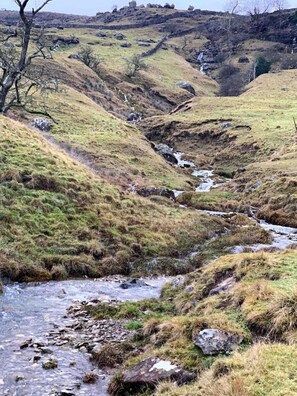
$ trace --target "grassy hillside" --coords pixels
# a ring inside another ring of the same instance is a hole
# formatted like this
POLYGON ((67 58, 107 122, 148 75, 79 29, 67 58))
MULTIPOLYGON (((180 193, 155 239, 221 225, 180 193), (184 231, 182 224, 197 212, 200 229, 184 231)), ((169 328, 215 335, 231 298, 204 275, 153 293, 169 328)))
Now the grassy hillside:
POLYGON ((242 208, 246 205, 252 205, 260 208, 259 214, 271 221, 291 225, 297 225, 296 210, 296 133, 293 120, 297 111, 297 104, 295 95, 297 71, 293 70, 272 74, 262 75, 249 85, 245 93, 238 97, 197 98, 173 114, 147 119, 142 123, 147 135, 154 140, 161 140, 186 153, 187 157, 204 167, 213 166, 218 173, 233 177, 232 182, 225 186, 224 190, 230 192, 229 196, 219 193, 214 203, 213 198, 216 194, 191 194, 180 198, 182 203, 191 203, 197 208, 215 209, 224 208, 242 208), (256 188, 252 187, 258 183, 256 188))
POLYGON ((33 280, 58 279, 79 275, 98 276, 110 273, 125 273, 129 271, 128 262, 137 258, 160 254, 171 254, 172 250, 181 252, 198 240, 206 238, 210 230, 219 226, 216 222, 206 220, 198 215, 170 206, 162 206, 136 196, 122 193, 115 187, 105 182, 102 177, 77 161, 73 160, 60 149, 48 143, 39 133, 29 129, 17 122, 2 117, 0 125, 1 130, 0 137, 1 198, 0 259, 1 276, 17 280, 33 280))
MULTIPOLYGON (((187 53, 186 48, 179 53, 178 48, 183 47, 183 39, 170 39, 155 55, 142 59, 147 67, 132 79, 127 77, 127 63, 133 56, 141 54, 154 47, 167 33, 159 30, 152 26, 147 28, 115 31, 100 31, 93 29, 66 29, 59 32, 52 30, 52 34, 62 37, 77 36, 81 43, 77 46, 60 47, 55 55, 55 59, 63 64, 66 58, 71 54, 76 53, 83 47, 89 45, 102 60, 100 68, 102 77, 113 91, 115 95, 122 94, 129 98, 129 106, 134 106, 142 114, 154 114, 157 108, 159 114, 163 110, 158 104, 160 99, 165 109, 169 110, 174 106, 193 96, 175 84, 181 81, 190 81, 199 96, 207 95, 212 97, 218 90, 217 82, 199 72, 198 67, 194 68, 190 63, 185 60, 187 53), (116 39, 115 35, 120 32, 126 37, 122 40, 116 39), (132 47, 124 48, 120 45, 128 42, 132 47), (138 44, 142 42, 148 42, 149 48, 138 44), (96 37, 98 33, 103 33, 107 37, 96 37), (147 95, 150 99, 148 107, 146 100, 147 95), (141 91, 137 92, 137 86, 141 91), (154 113, 150 108, 154 107, 154 113)), ((188 46, 193 42, 197 47, 205 42, 204 38, 194 39, 193 34, 188 36, 187 40, 188 46)), ((72 61, 77 67, 78 62, 72 61)))
MULTIPOLYGON (((174 188, 186 187, 186 180, 183 176, 178 174, 178 170, 167 164, 160 155, 156 154, 150 144, 136 128, 111 115, 87 97, 66 86, 61 86, 60 91, 47 97, 46 104, 56 122, 48 135, 52 136, 58 143, 80 155, 94 168, 99 175, 107 181, 127 189, 132 186, 150 186, 174 188)), ((35 105, 38 109, 38 101, 35 105)))

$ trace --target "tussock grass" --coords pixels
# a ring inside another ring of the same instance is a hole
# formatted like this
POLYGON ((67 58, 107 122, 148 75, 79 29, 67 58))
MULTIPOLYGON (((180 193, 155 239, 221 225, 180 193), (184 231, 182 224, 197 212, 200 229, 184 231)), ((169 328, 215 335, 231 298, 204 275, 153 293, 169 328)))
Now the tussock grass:
POLYGON ((269 345, 257 344, 243 354, 236 354, 232 357, 217 361, 210 370, 205 372, 195 384, 178 388, 173 385, 161 385, 156 395, 177 396, 213 396, 217 395, 230 396, 256 396, 260 395, 283 396, 292 396, 296 394, 297 390, 297 386, 294 375, 296 368, 296 346, 273 344, 269 345))
MULTIPOLYGON (((168 286, 163 291, 161 301, 174 303, 175 309, 161 316, 153 309, 148 318, 142 317, 141 339, 145 346, 145 352, 138 357, 138 361, 148 356, 155 356, 172 361, 187 369, 199 374, 197 381, 192 385, 180 388, 172 384, 165 383, 159 386, 157 395, 214 395, 219 394, 231 396, 244 395, 262 395, 279 394, 273 390, 274 385, 279 392, 279 377, 287 381, 284 389, 293 395, 294 386, 290 379, 292 367, 291 361, 286 365, 285 358, 273 374, 274 355, 280 353, 296 353, 295 349, 297 320, 296 313, 296 271, 297 255, 294 250, 280 253, 271 253, 263 252, 225 256, 189 275, 184 286, 178 289, 168 286), (198 332, 206 328, 218 329, 241 335, 243 342, 238 351, 230 357, 215 356, 209 357, 203 355, 199 348, 195 347, 193 341, 198 332), (211 289, 230 276, 234 277, 236 281, 235 285, 223 293, 214 295, 209 294, 211 289), (251 344, 260 338, 266 341, 267 345, 251 346, 251 344), (278 372, 282 364, 285 365, 283 374, 278 372), (285 341, 286 345, 274 344, 285 341)), ((135 360, 127 360, 126 365, 134 364, 135 360)))
MULTIPOLYGON (((203 219, 198 215, 169 206, 159 205, 134 195, 124 194, 86 166, 71 158, 64 152, 46 141, 39 133, 29 129, 17 122, 4 117, 0 119, 0 217, 1 221, 0 232, 0 276, 22 281, 58 279, 75 276, 98 276, 116 273, 129 273, 129 261, 140 256, 148 256, 186 250, 198 239, 207 237, 210 228, 220 226, 216 221, 203 219), (183 226, 186 230, 187 238, 179 231, 183 226), (137 251, 136 246, 142 247, 137 251)), ((79 134, 83 124, 76 126, 75 132, 79 134)), ((131 135, 139 133, 133 130, 131 135)), ((116 124, 120 121, 114 120, 116 124)))

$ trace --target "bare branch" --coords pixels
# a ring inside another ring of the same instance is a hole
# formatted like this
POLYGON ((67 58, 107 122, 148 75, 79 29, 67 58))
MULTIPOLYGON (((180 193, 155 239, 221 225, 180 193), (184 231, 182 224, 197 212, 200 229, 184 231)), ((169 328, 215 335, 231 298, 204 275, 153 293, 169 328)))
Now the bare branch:
POLYGON ((47 1, 43 1, 45 2, 35 10, 33 7, 32 12, 33 16, 34 16, 42 10, 48 3, 52 1, 53 0, 45 0, 47 1))

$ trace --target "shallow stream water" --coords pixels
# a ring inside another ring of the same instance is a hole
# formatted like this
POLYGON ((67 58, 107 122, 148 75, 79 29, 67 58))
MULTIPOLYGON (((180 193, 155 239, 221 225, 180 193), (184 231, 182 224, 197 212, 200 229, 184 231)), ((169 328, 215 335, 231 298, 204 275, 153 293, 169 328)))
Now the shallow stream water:
MULTIPOLYGON (((150 286, 132 288, 125 290, 121 289, 117 280, 71 280, 59 282, 50 282, 38 284, 13 284, 6 286, 4 295, 0 297, 0 396, 102 396, 107 395, 108 378, 103 373, 93 367, 85 353, 71 347, 67 344, 58 346, 51 343, 49 333, 71 325, 72 319, 65 316, 67 309, 75 301, 91 300, 95 298, 101 300, 117 299, 123 301, 134 301, 149 298, 158 298, 162 287, 170 279, 162 277, 161 278, 145 280, 150 286), (50 355, 40 355, 40 349, 20 348, 23 342, 32 338, 33 343, 43 345, 51 350, 53 355, 58 361, 58 368, 51 370, 42 369, 42 364, 50 355), (99 377, 97 383, 92 385, 83 383, 82 378, 89 370, 94 370, 99 377)), ((274 241, 269 245, 256 245, 249 247, 254 251, 269 247, 275 247, 279 249, 285 249, 290 245, 297 242, 297 229, 269 224, 264 221, 260 221, 260 225, 271 233, 274 241)), ((193 174, 199 181, 196 191, 206 192, 217 186, 212 170, 197 170, 193 162, 183 161, 181 153, 174 153, 180 167, 193 169, 193 174)), ((215 216, 224 216, 230 214, 216 211, 200 211, 215 216)), ((233 253, 239 253, 245 250, 245 246, 238 246, 233 249, 233 253)), ((176 197, 184 191, 175 191, 176 197)))
POLYGON ((107 395, 107 378, 98 370, 99 379, 96 384, 91 385, 82 383, 83 375, 94 368, 90 362, 87 355, 72 347, 51 345, 48 334, 55 329, 60 329, 71 324, 71 319, 65 317, 66 309, 76 300, 88 300, 95 298, 103 300, 116 299, 123 301, 133 301, 159 297, 161 289, 169 278, 161 278, 145 280, 149 286, 132 288, 124 290, 119 287, 119 282, 99 280, 73 280, 35 284, 13 284, 5 287, 5 293, 0 298, 0 395, 19 396, 45 396, 68 395, 72 392, 76 395, 95 396, 107 395), (42 355, 40 360, 36 361, 35 357, 40 355, 39 351, 29 348, 20 349, 21 343, 31 338, 36 343, 42 343, 53 352, 53 356, 58 360, 58 368, 53 370, 46 370, 42 368, 42 362, 49 359, 49 355, 42 355))

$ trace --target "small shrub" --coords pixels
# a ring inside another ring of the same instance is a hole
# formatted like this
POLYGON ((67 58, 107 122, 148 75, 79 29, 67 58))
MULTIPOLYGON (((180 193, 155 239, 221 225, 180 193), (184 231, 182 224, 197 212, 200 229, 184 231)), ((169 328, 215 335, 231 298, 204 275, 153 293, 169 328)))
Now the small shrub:
POLYGON ((142 324, 138 321, 133 321, 129 323, 128 323, 126 327, 128 330, 132 330, 136 331, 141 329, 142 328, 142 324))
POLYGON ((263 56, 259 56, 256 61, 255 76, 257 77, 263 74, 269 73, 269 72, 271 68, 271 63, 263 56))
POLYGON ((100 70, 100 66, 102 62, 101 58, 97 55, 94 53, 94 49, 89 46, 86 46, 82 48, 78 54, 80 58, 80 59, 85 65, 91 69, 96 73, 99 74, 100 70))
POLYGON ((131 78, 136 76, 141 70, 145 70, 147 67, 147 66, 143 61, 140 55, 136 55, 131 58, 127 59, 126 58, 127 68, 126 73, 127 77, 131 78))

